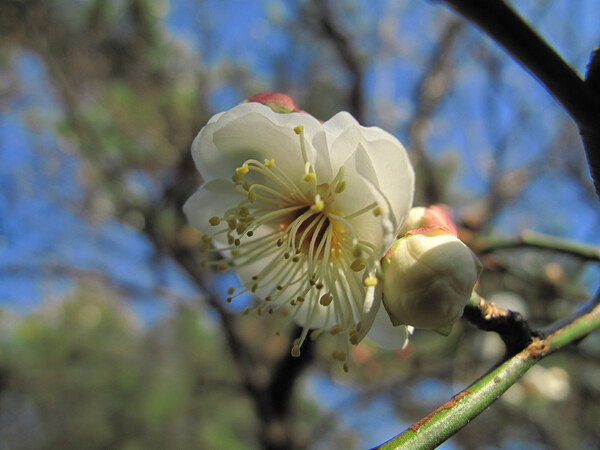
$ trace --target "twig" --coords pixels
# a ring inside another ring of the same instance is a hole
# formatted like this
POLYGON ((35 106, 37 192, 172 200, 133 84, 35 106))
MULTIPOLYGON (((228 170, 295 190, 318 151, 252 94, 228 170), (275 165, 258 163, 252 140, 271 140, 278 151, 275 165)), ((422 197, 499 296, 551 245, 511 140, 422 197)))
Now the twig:
POLYGON ((508 5, 502 0, 442 0, 496 41, 546 88, 549 93, 561 104, 578 125, 581 133, 596 192, 600 197, 600 133, 598 125, 600 121, 600 53, 597 49, 592 54, 587 76, 585 81, 573 70, 551 46, 546 42, 508 5))
POLYGON ((600 262, 600 247, 588 244, 583 244, 578 242, 531 231, 524 231, 514 238, 499 238, 489 237, 476 240, 474 245, 477 249, 477 253, 482 255, 500 250, 511 249, 534 248, 553 251, 574 256, 585 261, 600 262))
POLYGON ((364 68, 358 53, 350 36, 337 23, 328 1, 324 0, 313 0, 313 4, 320 14, 318 18, 320 29, 326 39, 332 42, 342 62, 352 79, 352 83, 349 92, 349 103, 350 111, 359 123, 365 123, 365 111, 366 107, 363 88, 364 68))
POLYGON ((519 352, 529 345, 534 339, 543 338, 544 334, 538 330, 530 326, 520 313, 509 310, 504 310, 492 302, 488 301, 474 293, 469 304, 465 307, 463 315, 464 318, 484 331, 492 331, 497 333, 501 338, 505 344, 506 348, 505 358, 511 357, 519 352))
POLYGON ((467 424, 486 409, 534 365, 541 359, 558 350, 583 338, 596 329, 600 328, 600 305, 596 304, 594 308, 587 313, 558 329, 544 339, 534 338, 528 346, 517 354, 489 372, 460 393, 396 437, 376 448, 380 450, 405 449, 415 450, 435 448, 467 424))
POLYGON ((464 28, 462 23, 454 17, 446 22, 438 39, 439 43, 432 55, 423 78, 415 90, 415 97, 416 113, 409 126, 409 147, 416 156, 416 164, 421 173, 420 182, 423 188, 424 203, 433 204, 443 201, 442 194, 443 189, 438 180, 437 167, 427 153, 425 142, 425 134, 429 121, 444 99, 453 80, 453 71, 451 54, 457 38, 464 28))

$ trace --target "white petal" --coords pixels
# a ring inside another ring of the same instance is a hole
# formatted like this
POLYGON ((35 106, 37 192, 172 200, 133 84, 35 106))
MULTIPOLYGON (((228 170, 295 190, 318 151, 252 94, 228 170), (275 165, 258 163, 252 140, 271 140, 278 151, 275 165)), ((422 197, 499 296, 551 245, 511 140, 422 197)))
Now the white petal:
POLYGON ((214 216, 221 217, 226 209, 234 206, 239 202, 240 196, 235 190, 231 182, 224 180, 214 180, 205 184, 188 199, 184 205, 183 209, 190 223, 197 229, 203 233, 208 234, 212 234, 216 229, 209 224, 209 219, 214 216))
POLYGON ((378 309, 374 322, 367 335, 367 338, 387 350, 396 350, 405 348, 408 343, 409 331, 409 327, 402 325, 395 327, 392 325, 391 321, 384 308, 382 307, 378 309))
MULTIPOLYGON (((298 178, 303 177, 303 165, 299 136, 292 130, 298 125, 302 125, 307 139, 307 152, 312 159, 321 164, 329 159, 326 149, 313 149, 311 143, 312 137, 324 132, 322 125, 312 116, 302 113, 279 114, 264 105, 256 103, 246 103, 237 106, 213 119, 201 130, 192 145, 192 154, 198 169, 206 181, 216 178, 229 179, 237 167, 241 166, 248 159, 261 160, 275 158, 277 165, 291 177, 298 178)), ((328 163, 321 169, 327 171, 328 163)))
POLYGON ((399 141, 388 133, 376 127, 352 127, 348 126, 331 144, 332 163, 335 171, 339 159, 339 155, 346 154, 348 147, 357 148, 363 148, 370 164, 360 164, 358 168, 360 173, 371 181, 388 199, 397 223, 402 224, 412 204, 414 192, 414 173, 405 149, 399 141))
POLYGON ((382 256, 384 251, 390 246, 395 235, 397 224, 390 212, 390 207, 387 199, 383 193, 366 177, 361 173, 373 171, 370 160, 366 156, 364 150, 359 148, 343 162, 345 170, 346 189, 340 194, 336 195, 336 206, 347 216, 375 202, 380 209, 381 214, 376 216, 372 210, 349 219, 360 239, 368 241, 379 249, 378 258, 382 256))

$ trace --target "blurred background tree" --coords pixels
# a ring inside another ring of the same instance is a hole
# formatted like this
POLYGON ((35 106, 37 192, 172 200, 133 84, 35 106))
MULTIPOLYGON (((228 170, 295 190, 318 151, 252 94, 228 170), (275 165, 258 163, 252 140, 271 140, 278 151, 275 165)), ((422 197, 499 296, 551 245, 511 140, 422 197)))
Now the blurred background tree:
MULTIPOLYGON (((503 356, 501 340, 461 320, 448 338, 418 330, 404 352, 386 352, 366 342, 353 349, 351 374, 344 374, 331 358, 331 343, 325 338, 303 348, 302 358, 291 358, 288 350, 297 330, 282 329, 278 319, 238 315, 252 299, 225 304, 224 291, 232 279, 202 270, 198 261, 199 234, 187 224, 180 207, 200 184, 189 150, 192 139, 209 117, 260 91, 286 92, 305 110, 324 120, 345 109, 367 125, 377 125, 395 134, 406 144, 417 173, 417 206, 443 202, 452 206, 463 237, 486 265, 479 293, 519 312, 536 325, 546 325, 575 311, 597 289, 598 259, 533 248, 515 239, 525 229, 597 245, 600 214, 576 127, 553 99, 502 50, 467 22, 437 4, 426 2, 190 0, 4 0, 0 5, 0 296, 3 306, 0 324, 0 445, 4 448, 162 448, 365 448, 387 440, 481 375, 503 356)), ((600 336, 596 332, 577 346, 546 359, 490 409, 447 443, 447 448, 593 448, 600 440, 600 336)), ((596 1, 537 0, 512 2, 577 71, 583 74, 591 49, 600 42, 596 1)))

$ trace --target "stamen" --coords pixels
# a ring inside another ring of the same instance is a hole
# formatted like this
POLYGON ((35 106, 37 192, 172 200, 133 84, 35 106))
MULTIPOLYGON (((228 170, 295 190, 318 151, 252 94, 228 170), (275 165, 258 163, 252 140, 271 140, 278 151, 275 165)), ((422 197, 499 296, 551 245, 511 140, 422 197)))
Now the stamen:
POLYGON ((242 175, 242 176, 248 173, 249 171, 249 169, 248 164, 244 163, 241 167, 234 169, 236 170, 236 174, 242 175))
POLYGON ((320 195, 318 193, 315 197, 315 201, 313 205, 311 206, 311 210, 315 212, 319 212, 323 211, 325 204, 320 195))
POLYGON ((325 293, 320 299, 320 304, 323 306, 327 306, 332 303, 333 297, 330 293, 329 293, 325 293))
POLYGON ((359 259, 356 259, 351 263, 350 268, 355 272, 359 272, 365 268, 365 264, 359 259))
MULTIPOLYGON (((378 203, 374 202, 365 207, 349 215, 345 216, 345 219, 350 219, 361 215, 374 208, 378 209, 377 208, 377 204, 378 203)), ((381 212, 379 209, 379 214, 381 214, 381 212)))
POLYGON ((367 277, 366 277, 364 282, 367 287, 372 287, 377 285, 378 281, 377 277, 373 276, 369 276, 367 277))
POLYGON ((294 132, 299 136, 302 155, 302 156, 304 163, 307 163, 308 161, 306 150, 304 135, 304 127, 301 125, 299 125, 294 128, 294 132))

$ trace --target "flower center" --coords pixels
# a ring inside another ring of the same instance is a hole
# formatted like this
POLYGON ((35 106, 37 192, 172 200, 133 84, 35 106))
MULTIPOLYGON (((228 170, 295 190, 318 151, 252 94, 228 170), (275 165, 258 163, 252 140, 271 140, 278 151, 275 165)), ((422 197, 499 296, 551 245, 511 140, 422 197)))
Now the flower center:
MULTIPOLYGON (((303 127, 299 126, 293 129, 299 137, 305 175, 300 179, 293 179, 270 158, 263 162, 251 159, 235 170, 232 181, 241 198, 238 204, 228 209, 219 217, 212 217, 208 222, 219 229, 212 237, 204 236, 208 258, 203 264, 215 265, 222 271, 233 266, 242 274, 243 287, 229 289, 228 302, 246 292, 263 295, 263 302, 254 309, 260 314, 266 309, 270 313, 279 311, 291 320, 299 318, 306 324, 303 333, 291 351, 296 357, 313 321, 320 315, 319 324, 335 323, 330 330, 332 334, 347 335, 351 343, 355 343, 361 323, 355 319, 361 315, 365 286, 374 284, 374 277, 365 277, 360 274, 371 274, 379 268, 377 248, 357 235, 352 219, 370 212, 378 216, 380 212, 375 202, 357 211, 341 211, 335 197, 344 192, 346 186, 344 165, 331 180, 320 180, 312 162, 308 159, 303 127), (224 248, 209 249, 212 238, 223 235, 218 241, 228 243, 224 248), (307 306, 299 308, 305 301, 307 306), (217 251, 221 256, 215 259, 217 251)), ((334 358, 342 360, 341 354, 338 350, 334 358)), ((322 331, 325 325, 321 325, 316 334, 322 331)))

